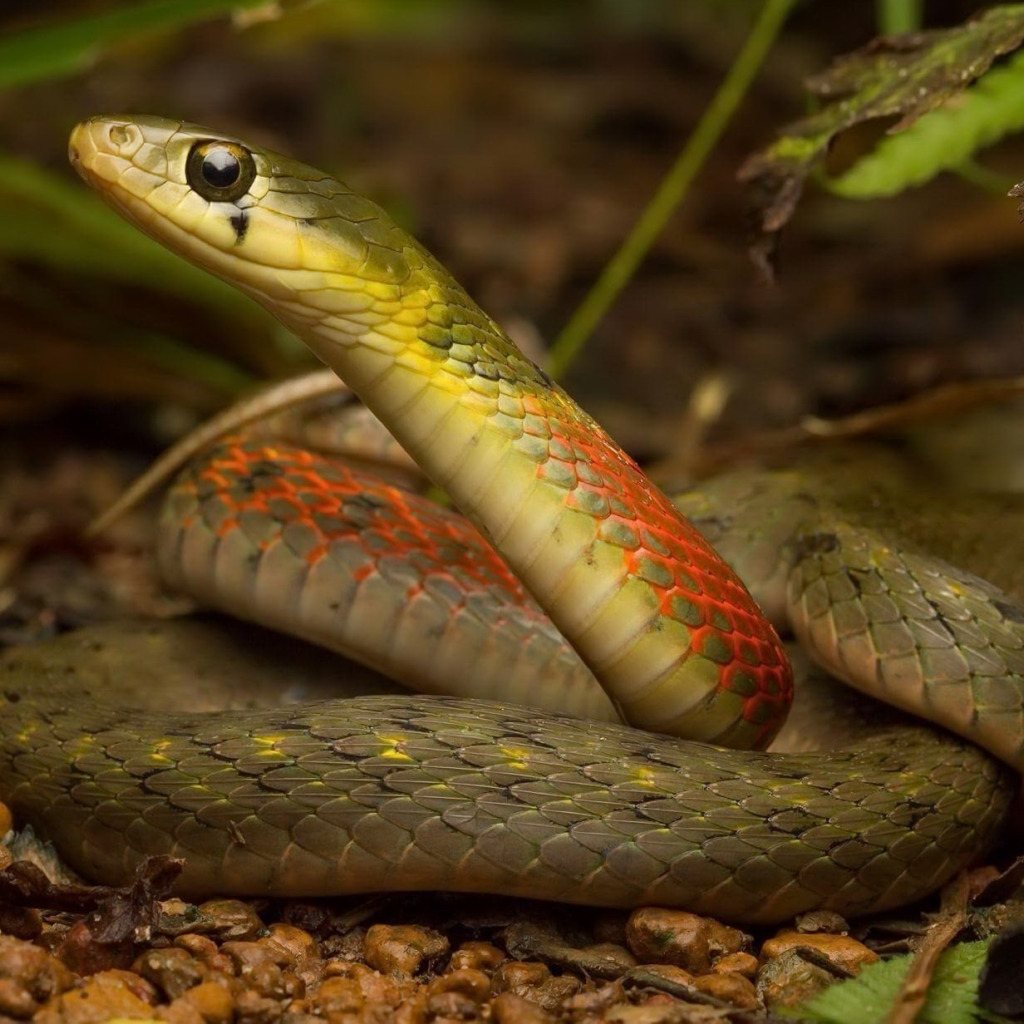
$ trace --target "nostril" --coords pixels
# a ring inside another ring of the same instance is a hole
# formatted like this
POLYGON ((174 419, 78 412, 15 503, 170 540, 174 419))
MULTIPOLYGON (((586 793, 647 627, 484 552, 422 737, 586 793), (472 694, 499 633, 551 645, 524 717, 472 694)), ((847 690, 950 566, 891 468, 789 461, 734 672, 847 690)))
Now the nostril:
POLYGON ((116 146, 121 146, 126 144, 131 140, 132 134, 131 126, 126 125, 114 125, 109 128, 108 135, 110 142, 116 146))

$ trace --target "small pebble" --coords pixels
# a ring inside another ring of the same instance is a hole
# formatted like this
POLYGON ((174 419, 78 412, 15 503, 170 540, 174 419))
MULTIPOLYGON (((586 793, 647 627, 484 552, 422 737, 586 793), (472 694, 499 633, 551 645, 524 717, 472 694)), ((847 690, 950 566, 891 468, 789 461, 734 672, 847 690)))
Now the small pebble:
POLYGON ((338 962, 339 973, 325 979, 307 1001, 313 1012, 330 1020, 343 1020, 345 1014, 378 1013, 393 1009, 414 1001, 420 993, 420 987, 410 979, 383 976, 361 964, 338 962))
POLYGON ((804 934, 791 929, 784 929, 774 937, 765 941, 762 947, 762 956, 767 959, 772 959, 787 951, 800 947, 810 947, 820 952, 839 968, 857 974, 863 966, 878 961, 879 956, 863 944, 847 935, 836 935, 825 933, 804 934))
POLYGON ((244 977, 258 967, 269 965, 277 967, 290 966, 293 960, 280 948, 254 941, 231 941, 221 944, 221 952, 230 958, 239 977, 244 977))
POLYGON ((202 963, 212 972, 217 972, 232 976, 235 972, 234 964, 230 957, 222 952, 215 942, 206 936, 193 933, 187 933, 177 937, 174 941, 174 946, 187 950, 194 958, 202 963))
POLYGON ((625 994, 622 982, 617 980, 593 989, 583 991, 569 999, 565 1006, 565 1011, 572 1020, 588 1020, 592 1018, 600 1019, 608 1009, 625 1001, 625 994))
POLYGON ((27 1019, 44 1003, 69 989, 74 981, 73 975, 59 959, 29 942, 8 936, 0 936, 0 1014, 19 1019, 27 1019))
POLYGON ((561 975, 550 979, 532 991, 530 998, 544 1009, 554 1013, 557 1013, 566 1000, 579 992, 583 986, 581 981, 576 977, 568 975, 561 975))
POLYGON ((770 960, 759 971, 756 983, 756 993, 768 1009, 799 1006, 812 999, 837 981, 833 974, 823 968, 807 962, 796 950, 789 950, 770 960))
POLYGON ((251 905, 241 900, 223 899, 206 901, 197 908, 204 922, 204 927, 195 929, 214 936, 223 941, 237 940, 241 941, 254 939, 264 933, 265 929, 262 922, 251 905))
MULTIPOLYGON (((157 1012, 160 1020, 170 1024, 207 1024, 196 1008, 184 1000, 180 999, 165 1006, 161 1006, 157 1012)), ((157 1019, 154 1013, 154 1020, 157 1019)))
POLYGON ((363 999, 370 1004, 396 1004, 411 997, 418 987, 411 979, 385 976, 363 964, 347 962, 336 962, 325 970, 331 977, 347 979, 355 985, 363 999))
POLYGON ((629 950, 621 944, 610 942, 604 942, 585 946, 580 951, 588 960, 601 961, 607 964, 609 968, 617 968, 624 971, 637 965, 637 960, 629 950))
POLYGON ((695 974, 705 974, 718 957, 740 951, 745 941, 744 934, 717 921, 686 912, 659 908, 642 908, 631 914, 626 926, 627 946, 641 963, 669 963, 678 965, 695 974))
POLYGON ((567 975, 554 977, 544 964, 537 962, 510 961, 497 968, 491 980, 491 993, 495 995, 507 992, 526 998, 547 1011, 556 1012, 565 999, 576 994, 582 986, 578 979, 567 975))
POLYGON ((492 972, 507 959, 507 955, 497 947, 487 942, 469 941, 460 945, 458 949, 452 954, 449 964, 450 969, 457 970, 464 968, 474 968, 487 972, 492 972))
POLYGON ((367 1002, 357 980, 347 977, 332 977, 324 980, 319 987, 312 1000, 313 1005, 327 1018, 338 1017, 342 1015, 360 1013, 367 1002))
POLYGON ((478 1019, 480 1007, 477 1001, 462 993, 454 991, 427 993, 425 1001, 425 1011, 428 1019, 432 1021, 469 1021, 478 1019))
POLYGON ((491 1020, 496 1024, 554 1024, 555 1018, 541 1007, 535 1003, 524 997, 510 992, 504 992, 496 997, 491 1004, 491 1020))
POLYGON ((760 1005, 756 990, 752 981, 738 974, 730 973, 713 973, 695 977, 692 982, 694 989, 741 1009, 753 1009, 760 1005))
POLYGON ((509 992, 527 998, 538 988, 551 978, 551 973, 545 965, 539 962, 511 961, 504 964, 495 971, 491 980, 491 994, 509 992))
POLYGON ((317 959, 320 955, 319 946, 315 938, 304 930, 288 924, 276 923, 268 928, 269 933, 265 941, 270 945, 276 946, 284 951, 290 959, 290 963, 294 964, 307 959, 317 959))
POLYGON ((237 1024, 274 1024, 281 1019, 283 1012, 281 1005, 277 1000, 263 996, 252 990, 246 989, 239 994, 235 1002, 235 1012, 237 1024))
POLYGON ((471 999, 477 1003, 483 1003, 487 998, 490 992, 491 981, 487 974, 474 968, 464 968, 452 971, 432 980, 428 986, 428 992, 432 994, 443 992, 457 992, 471 999))
POLYGON ((367 964, 383 973, 398 973, 410 976, 431 968, 448 954, 450 948, 447 938, 432 929, 416 926, 394 926, 377 924, 367 930, 364 955, 367 964))
POLYGON ((738 952, 723 956, 713 964, 712 969, 713 973, 735 973, 752 980, 755 978, 759 965, 758 959, 750 953, 744 952, 738 952))
POLYGON ((206 981, 195 986, 172 1002, 172 1007, 179 1004, 191 1007, 196 1011, 201 1019, 209 1024, 230 1024, 233 1015, 234 1001, 232 994, 226 986, 213 981, 206 981))
POLYGON ((643 966, 643 971, 661 977, 670 982, 681 985, 691 985, 694 977, 690 972, 681 967, 671 964, 649 964, 643 966))
POLYGON ((198 961, 185 949, 178 947, 169 947, 161 949, 150 949, 136 959, 132 966, 132 970, 144 977, 163 993, 168 1000, 173 1000, 201 981, 206 973, 205 965, 198 961))
POLYGON ((63 936, 55 952, 70 970, 79 975, 91 975, 102 971, 129 968, 134 958, 134 945, 128 940, 117 943, 98 942, 84 919, 80 919, 73 924, 63 936))
POLYGON ((849 930, 848 922, 839 914, 833 911, 821 910, 808 912, 799 916, 795 922, 795 930, 802 933, 809 933, 824 932, 836 934, 846 934, 849 930))
POLYGON ((19 1020, 31 1018, 40 1005, 23 986, 10 978, 0 977, 0 1016, 12 1018, 19 1020))
POLYGON ((352 961, 359 961, 363 959, 365 945, 366 929, 356 925, 340 934, 330 935, 321 942, 321 952, 325 960, 338 959, 352 961))
POLYGON ((33 1018, 34 1024, 92 1024, 117 1018, 149 1019, 153 1017, 153 1007, 157 1001, 155 990, 139 976, 123 970, 110 970, 97 973, 88 978, 79 986, 49 1000, 33 1018))
POLYGON ((687 1019, 680 1016, 679 1004, 655 998, 641 1005, 621 1004, 610 1008, 602 1019, 610 1024, 679 1024, 687 1019))

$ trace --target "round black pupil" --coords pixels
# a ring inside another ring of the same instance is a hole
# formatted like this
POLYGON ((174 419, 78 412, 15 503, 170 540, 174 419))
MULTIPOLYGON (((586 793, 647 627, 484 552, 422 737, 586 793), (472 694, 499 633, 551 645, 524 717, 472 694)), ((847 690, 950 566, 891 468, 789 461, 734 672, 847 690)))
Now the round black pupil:
POLYGON ((229 151, 225 149, 213 149, 204 154, 202 165, 202 174, 205 181, 210 185, 217 188, 228 188, 239 180, 240 166, 237 158, 229 151))

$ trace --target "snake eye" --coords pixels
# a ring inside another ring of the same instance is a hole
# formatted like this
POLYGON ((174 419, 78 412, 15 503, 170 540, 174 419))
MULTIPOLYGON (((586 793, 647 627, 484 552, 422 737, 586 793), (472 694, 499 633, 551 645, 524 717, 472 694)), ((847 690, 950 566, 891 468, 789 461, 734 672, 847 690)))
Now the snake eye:
POLYGON ((205 199, 218 202, 234 202, 246 194, 256 175, 255 163, 251 154, 247 149, 234 143, 218 141, 197 142, 190 151, 186 166, 186 175, 189 186, 205 199))

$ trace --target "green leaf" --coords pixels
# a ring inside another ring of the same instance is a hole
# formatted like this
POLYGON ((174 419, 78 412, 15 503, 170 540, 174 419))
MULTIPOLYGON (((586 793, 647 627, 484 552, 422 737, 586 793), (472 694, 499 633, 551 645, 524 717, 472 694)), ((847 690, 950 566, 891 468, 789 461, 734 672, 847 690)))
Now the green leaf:
POLYGON ((145 32, 169 31, 246 8, 267 5, 267 0, 150 0, 142 3, 129 3, 100 13, 21 32, 0 40, 0 89, 23 85, 36 80, 58 77, 87 69, 100 57, 105 49, 129 37, 145 32))
POLYGON ((923 184, 942 171, 954 169, 968 161, 976 151, 992 144, 1007 134, 1024 129, 1024 54, 1018 54, 1004 66, 991 71, 966 93, 918 120, 902 133, 884 138, 873 152, 861 159, 840 176, 826 181, 829 190, 848 198, 866 199, 892 195, 906 188, 923 184))
MULTIPOLYGON (((865 968, 857 978, 835 985, 794 1012, 798 1019, 829 1024, 883 1024, 888 1018, 912 958, 908 955, 873 964, 865 968)), ((980 941, 954 946, 942 955, 929 988, 927 1000, 917 1020, 918 1024, 975 1024, 977 1017, 976 999, 979 973, 985 960, 989 941, 980 941)), ((988 1015, 989 1020, 999 1020, 988 1015)))
MULTIPOLYGON (((149 288, 212 311, 226 322, 238 325, 239 334, 252 339, 253 350, 276 343, 279 328, 274 319, 251 299, 225 283, 186 262, 115 215, 98 198, 81 186, 40 166, 0 154, 0 269, 5 260, 42 266, 116 284, 149 288)), ((196 377, 231 395, 251 384, 251 374, 220 358, 167 336, 135 330, 132 345, 144 348, 153 362, 196 377)), ((109 342, 116 343, 117 326, 111 324, 109 342)), ((275 345, 275 351, 284 352, 284 345, 275 345)))
POLYGON ((200 269, 191 266, 113 214, 98 198, 70 181, 35 164, 0 154, 0 254, 113 280, 119 283, 153 287, 251 320, 256 312, 253 302, 200 269))

